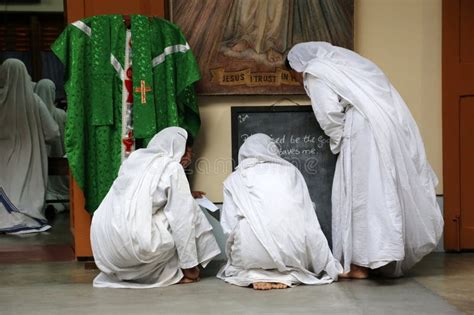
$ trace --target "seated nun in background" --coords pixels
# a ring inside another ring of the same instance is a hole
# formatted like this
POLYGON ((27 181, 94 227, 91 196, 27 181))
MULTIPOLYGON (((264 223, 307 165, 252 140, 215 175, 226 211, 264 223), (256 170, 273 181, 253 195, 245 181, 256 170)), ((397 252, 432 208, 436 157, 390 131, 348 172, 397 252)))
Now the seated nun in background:
POLYGON ((46 142, 51 143, 59 137, 59 128, 46 107, 39 97, 34 94, 31 79, 24 64, 18 59, 7 59, 0 67, 0 232, 13 233, 22 233, 41 232, 50 228, 43 212, 47 184, 48 168, 46 142))
POLYGON ((199 264, 205 267, 211 259, 220 253, 210 225, 192 196, 183 168, 190 160, 190 156, 184 156, 187 134, 183 128, 171 127, 163 130, 153 137, 146 149, 140 149, 132 153, 120 168, 118 177, 99 207, 94 213, 91 228, 91 240, 95 263, 102 272, 94 280, 94 287, 125 288, 147 288, 162 287, 178 283, 189 283, 199 280, 199 264))
MULTIPOLYGON (((64 110, 57 108, 55 103, 56 95, 56 87, 53 81, 46 79, 41 79, 35 86, 34 92, 42 99, 54 120, 58 124, 59 128, 60 137, 50 144, 48 146, 48 157, 57 158, 61 158, 65 156, 64 133, 66 121, 66 113, 64 110)), ((67 176, 60 175, 58 176, 49 176, 46 197, 47 200, 69 200, 69 181, 67 176)), ((66 209, 67 205, 59 203, 55 203, 54 206, 55 211, 60 212, 66 209)))
POLYGON ((400 276, 435 248, 443 232, 443 219, 436 199, 435 188, 438 181, 426 157, 424 146, 419 130, 406 104, 380 68, 370 61, 352 51, 323 42, 309 42, 295 45, 288 54, 289 66, 296 71, 296 77, 304 81, 305 90, 310 97, 316 118, 324 131, 330 138, 331 149, 335 154, 339 153, 333 184, 332 201, 332 240, 334 256, 343 263, 346 278, 367 278, 369 269, 378 269, 377 273, 389 276, 400 276))
POLYGON ((224 183, 224 202, 221 217, 221 222, 224 232, 228 237, 226 252, 228 262, 218 273, 219 278, 238 286, 251 286, 258 290, 281 289, 300 284, 326 284, 337 280, 342 267, 332 254, 327 241, 320 227, 304 178, 296 167, 279 156, 279 149, 270 137, 264 134, 255 134, 247 139, 239 151, 239 164, 237 170, 228 177, 224 183))

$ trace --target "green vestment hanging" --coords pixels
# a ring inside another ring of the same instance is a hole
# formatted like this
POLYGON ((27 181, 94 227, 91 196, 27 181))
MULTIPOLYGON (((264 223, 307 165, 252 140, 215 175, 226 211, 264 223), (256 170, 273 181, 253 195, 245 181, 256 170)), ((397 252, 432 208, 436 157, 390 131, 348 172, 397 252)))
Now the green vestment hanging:
MULTIPOLYGON (((123 95, 125 75, 126 42, 127 30, 121 15, 104 15, 87 18, 70 24, 51 47, 53 51, 65 65, 68 111, 65 135, 66 150, 70 168, 74 178, 83 191, 86 199, 86 209, 91 213, 97 208, 116 177, 121 163, 123 150, 122 135, 122 111, 124 99, 123 95)), ((145 143, 160 130, 169 126, 181 126, 195 137, 200 127, 200 121, 193 84, 200 79, 198 65, 182 33, 178 27, 165 20, 138 15, 131 15, 131 37, 132 55, 128 60, 133 63, 133 102, 132 113, 134 138, 145 143)))

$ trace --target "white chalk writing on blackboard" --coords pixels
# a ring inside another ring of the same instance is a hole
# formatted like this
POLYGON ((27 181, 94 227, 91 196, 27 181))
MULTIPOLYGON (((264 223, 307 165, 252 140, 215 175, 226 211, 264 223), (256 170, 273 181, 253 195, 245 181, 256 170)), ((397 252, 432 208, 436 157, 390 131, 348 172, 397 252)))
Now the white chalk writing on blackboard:
MULTIPOLYGON (((301 136, 290 134, 285 134, 276 136, 272 134, 268 134, 280 148, 280 154, 282 157, 304 155, 317 155, 318 153, 317 149, 322 149, 326 146, 329 145, 330 139, 323 136, 316 137, 316 136, 309 134, 305 134, 301 136), (291 145, 303 145, 303 149, 299 146, 295 148, 291 145)), ((242 143, 252 134, 243 134, 240 136, 242 143)))
POLYGON ((239 123, 242 123, 246 121, 249 117, 249 115, 247 114, 239 114, 238 117, 239 123))
POLYGON ((323 148, 325 145, 326 144, 328 145, 330 141, 330 139, 328 138, 322 137, 324 136, 319 136, 318 139, 318 148, 323 148))

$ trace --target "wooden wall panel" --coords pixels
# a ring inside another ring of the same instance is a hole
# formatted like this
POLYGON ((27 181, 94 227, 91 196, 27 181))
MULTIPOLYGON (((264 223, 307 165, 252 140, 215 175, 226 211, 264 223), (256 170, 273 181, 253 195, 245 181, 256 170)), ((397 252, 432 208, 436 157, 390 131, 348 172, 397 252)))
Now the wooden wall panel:
POLYGON ((472 163, 474 156, 474 129, 474 43, 471 38, 474 31, 474 0, 443 0, 442 67, 443 145, 444 202, 445 208, 445 237, 444 242, 446 250, 453 250, 474 249, 474 198, 472 198, 472 192, 474 188, 474 170, 472 163))
POLYGON ((151 16, 165 17, 165 0, 140 0, 128 1, 122 0, 118 1, 110 0, 65 0, 65 11, 68 23, 70 23, 85 17, 103 14, 141 14, 151 16))
POLYGON ((95 0, 84 0, 85 15, 90 16, 102 14, 142 14, 152 16, 164 16, 164 8, 163 1, 143 0, 127 1, 123 0, 119 1, 109 0, 103 0, 99 1, 95 0))
POLYGON ((460 183, 461 187, 460 196, 461 201, 460 242, 461 249, 474 249, 474 203, 473 199, 474 185, 474 96, 470 96, 468 97, 462 97, 460 103, 460 183))

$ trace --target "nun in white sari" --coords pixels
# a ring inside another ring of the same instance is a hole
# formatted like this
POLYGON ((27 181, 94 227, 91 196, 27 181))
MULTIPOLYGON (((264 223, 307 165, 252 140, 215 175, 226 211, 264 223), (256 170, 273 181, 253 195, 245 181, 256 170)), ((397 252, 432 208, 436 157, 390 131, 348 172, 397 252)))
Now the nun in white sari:
POLYGON ((91 228, 91 240, 95 263, 102 272, 94 280, 93 287, 126 288, 151 288, 168 286, 184 280, 197 280, 197 276, 187 277, 186 270, 195 269, 200 263, 204 268, 212 258, 218 255, 220 251, 212 232, 212 228, 192 196, 180 159, 184 156, 187 133, 183 128, 171 127, 163 130, 153 137, 146 149, 140 149, 132 153, 120 168, 118 177, 99 207, 94 213, 91 228))
MULTIPOLYGON (((51 115, 59 127, 60 137, 50 144, 48 146, 48 157, 57 158, 65 157, 64 133, 66 121, 66 113, 64 110, 57 108, 55 104, 56 94, 56 88, 54 82, 48 79, 42 79, 35 85, 34 92, 42 99, 51 115)), ((47 200, 69 200, 69 180, 67 176, 61 175, 56 175, 54 176, 49 176, 47 192, 47 200)), ((55 204, 56 211, 62 211, 66 209, 66 206, 62 204, 55 204)))
POLYGON ((221 217, 221 222, 224 233, 228 235, 226 250, 228 262, 219 272, 218 277, 232 284, 240 286, 248 286, 252 284, 255 289, 283 288, 299 284, 326 284, 337 280, 338 274, 342 272, 342 267, 332 255, 326 239, 321 229, 304 179, 295 166, 280 157, 278 148, 269 136, 262 134, 255 134, 247 139, 239 151, 239 164, 237 170, 227 178, 224 184, 224 202, 221 217))
POLYGON ((45 105, 38 96, 33 93, 32 83, 25 66, 19 59, 8 59, 0 66, 0 232, 19 233, 40 232, 50 228, 44 216, 43 210, 47 185, 48 167, 46 143, 51 143, 59 137, 58 125, 54 120, 45 105))
POLYGON ((305 90, 310 97, 317 120, 330 139, 331 149, 335 154, 339 153, 333 185, 332 204, 332 221, 333 253, 343 264, 348 277, 365 278, 368 274, 368 269, 377 269, 387 276, 400 276, 435 248, 442 234, 443 220, 436 198, 435 190, 438 180, 426 158, 423 142, 416 124, 406 104, 384 74, 375 64, 352 51, 323 42, 309 42, 295 45, 288 54, 288 60, 292 69, 303 74, 305 90))

